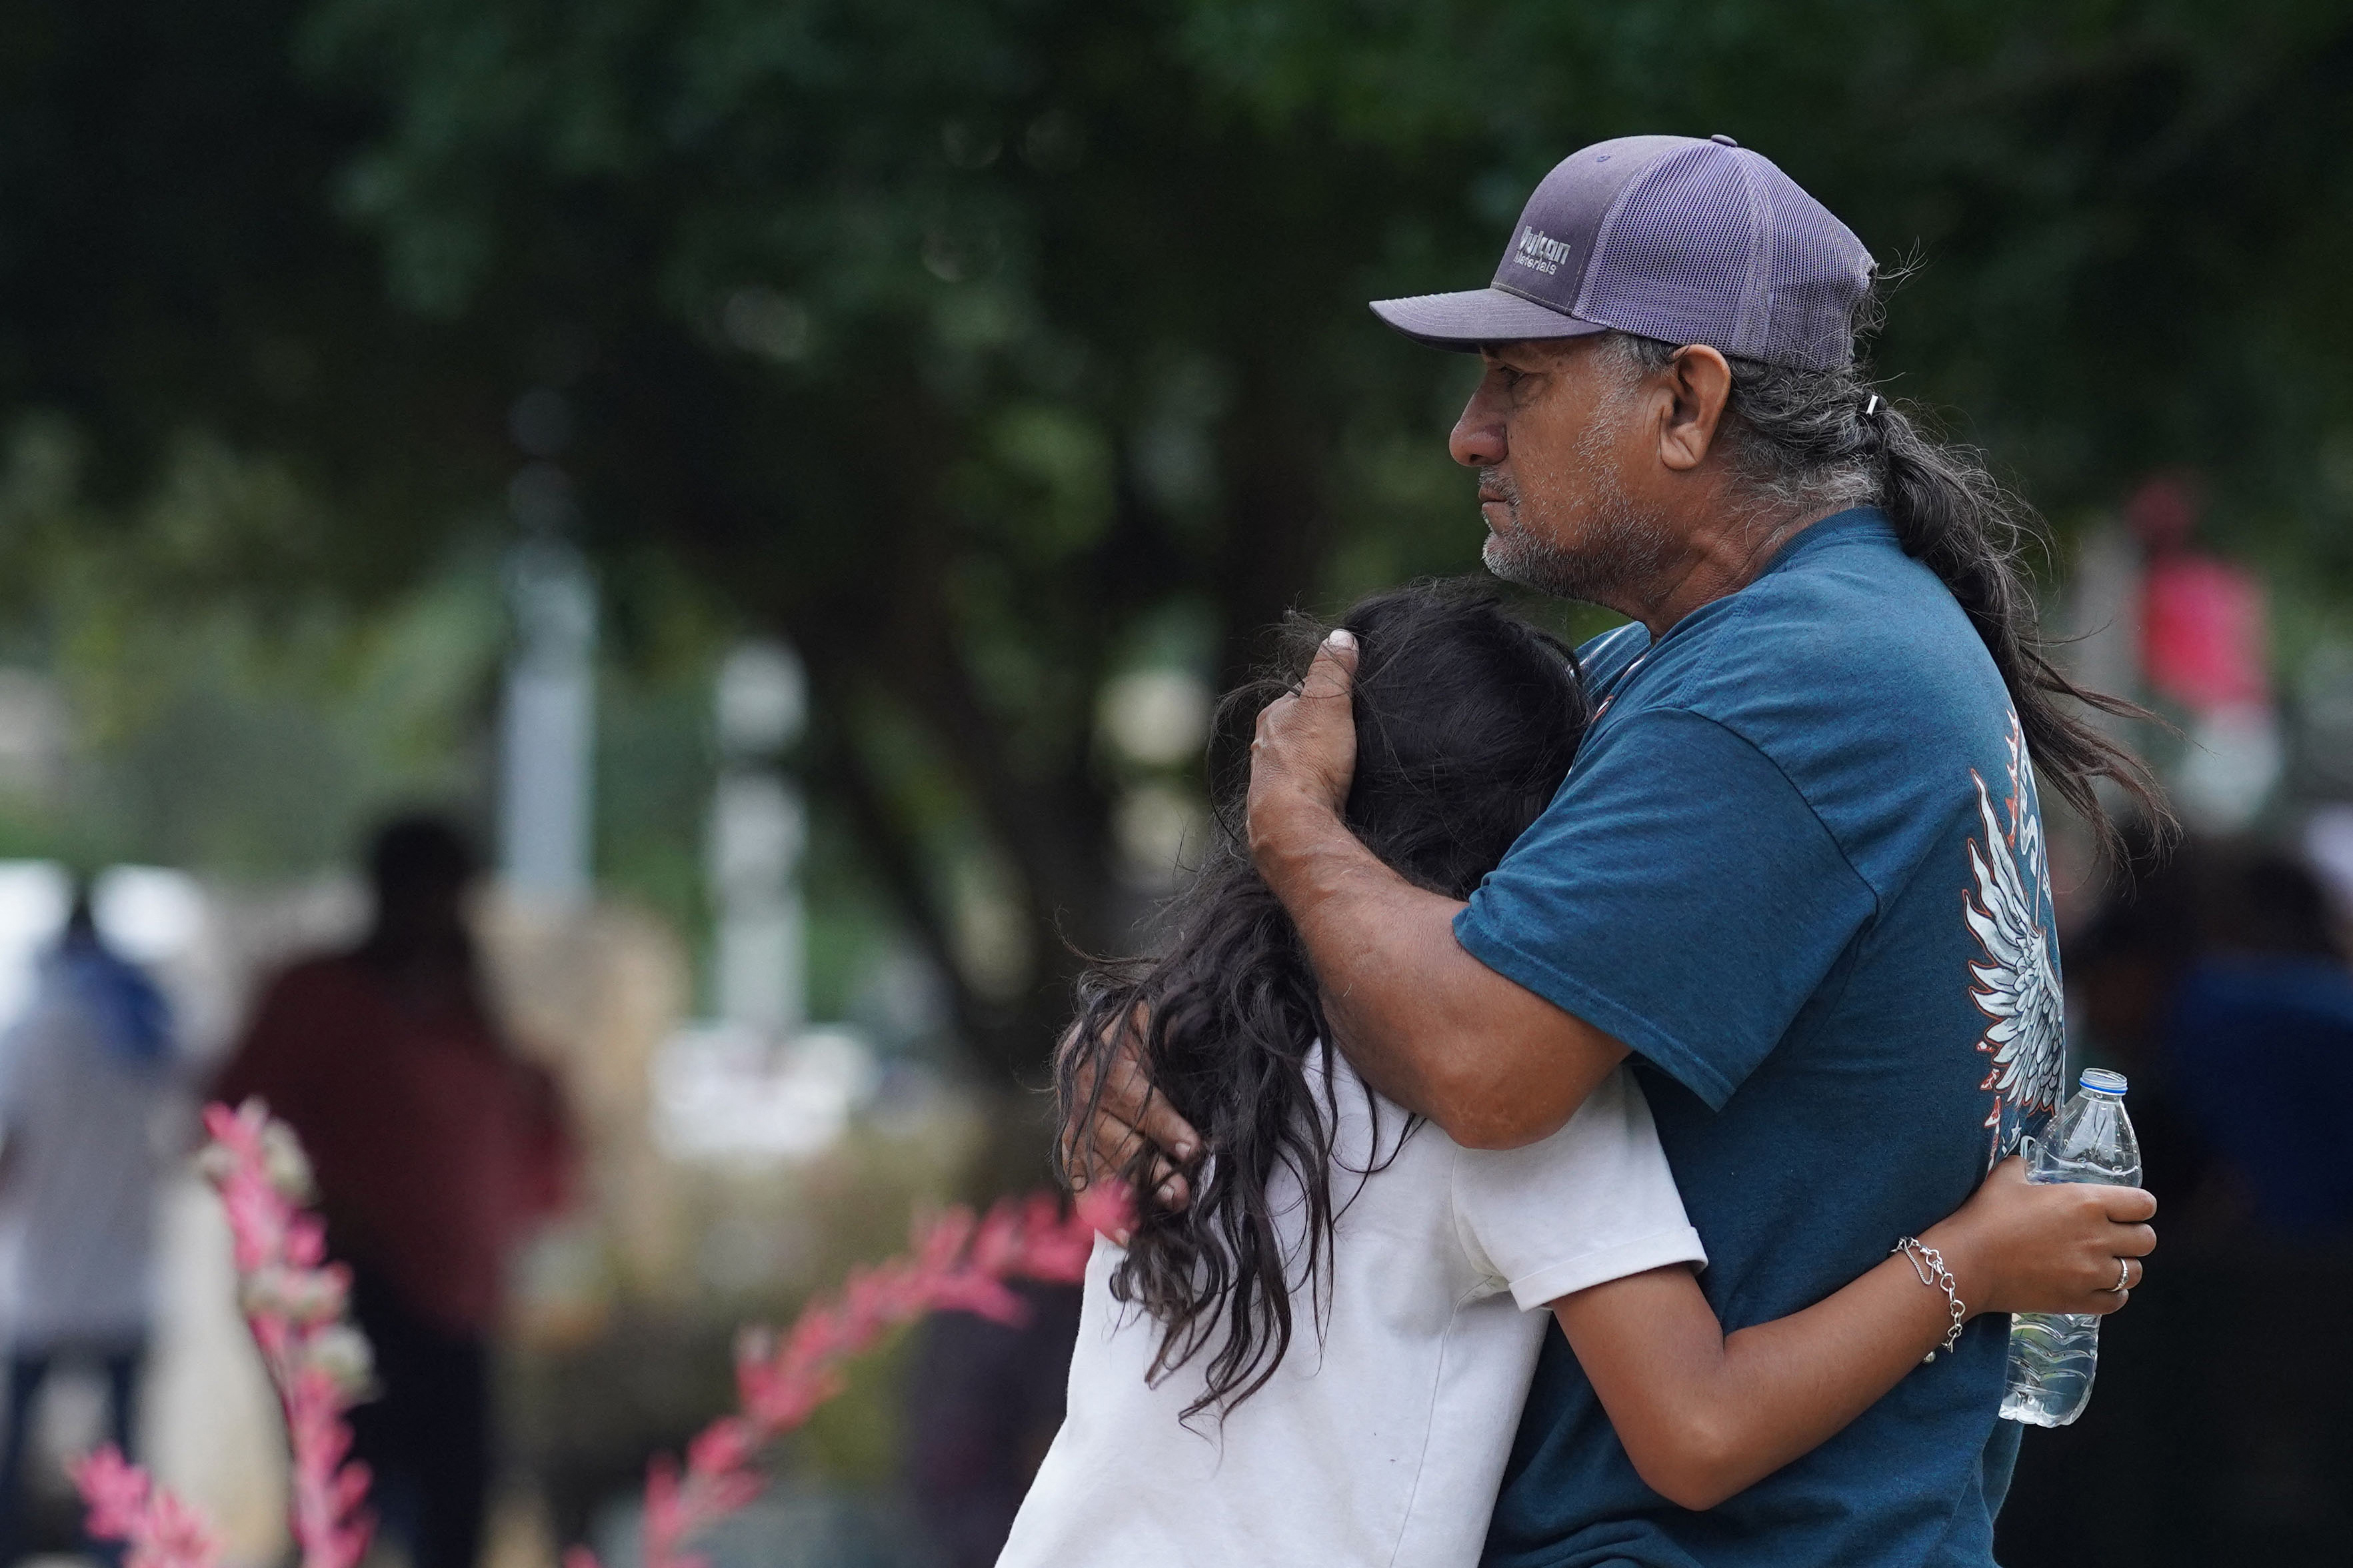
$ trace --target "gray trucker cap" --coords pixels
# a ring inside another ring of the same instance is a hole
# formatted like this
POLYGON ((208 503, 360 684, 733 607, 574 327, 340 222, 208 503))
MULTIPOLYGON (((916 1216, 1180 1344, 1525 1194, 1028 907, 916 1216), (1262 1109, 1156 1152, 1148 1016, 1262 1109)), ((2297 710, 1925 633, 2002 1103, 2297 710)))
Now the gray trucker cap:
POLYGON ((1728 355, 1804 368, 1832 369, 1851 363, 1855 311, 1870 286, 1873 259, 1852 232, 1767 159, 1723 137, 1638 136, 1600 142, 1574 153, 1552 169, 1532 195, 1489 289, 1373 301, 1371 310, 1395 329, 1432 346, 1464 351, 1503 342, 1569 338, 1614 330, 1682 345, 1703 342, 1728 355))

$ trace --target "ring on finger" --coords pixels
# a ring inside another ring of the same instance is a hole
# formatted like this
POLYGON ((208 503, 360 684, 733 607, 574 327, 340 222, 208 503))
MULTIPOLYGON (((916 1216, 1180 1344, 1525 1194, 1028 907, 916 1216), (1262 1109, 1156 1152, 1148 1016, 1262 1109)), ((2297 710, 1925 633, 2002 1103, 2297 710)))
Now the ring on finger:
POLYGON ((2122 1293, 2127 1289, 2129 1279, 2131 1263, 2129 1258, 2118 1258, 2119 1274, 2117 1283, 2108 1289, 2109 1293, 2122 1293))

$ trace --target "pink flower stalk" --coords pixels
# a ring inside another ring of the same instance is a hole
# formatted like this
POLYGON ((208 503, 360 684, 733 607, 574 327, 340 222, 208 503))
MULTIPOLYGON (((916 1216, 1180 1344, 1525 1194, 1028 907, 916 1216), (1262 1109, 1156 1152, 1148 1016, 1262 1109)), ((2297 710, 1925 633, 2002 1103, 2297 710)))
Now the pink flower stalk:
POLYGON ((214 1568, 218 1549, 197 1511, 174 1494, 153 1486, 145 1470, 128 1462, 111 1443, 71 1466, 71 1473, 88 1508, 88 1532, 94 1538, 125 1542, 127 1568, 214 1568))
MULTIPOLYGON (((220 1103, 206 1107, 203 1120, 211 1138, 199 1164, 220 1195, 229 1223, 240 1306, 283 1409, 292 1458, 290 1525, 304 1568, 354 1568, 367 1546, 374 1523, 363 1510, 370 1480, 364 1465, 346 1462, 352 1437, 344 1415, 369 1389, 373 1360, 367 1342, 345 1319, 350 1291, 349 1270, 325 1261, 324 1224, 302 1207, 312 1196, 310 1169, 291 1130, 255 1099, 234 1111, 220 1103)), ((216 1550, 195 1511, 109 1447, 75 1467, 74 1476, 88 1509, 88 1530, 94 1538, 122 1540, 132 1546, 130 1568, 213 1568, 216 1550)))
MULTIPOLYGON (((1083 1279, 1096 1233, 1123 1233, 1134 1217, 1127 1193, 1108 1184, 1090 1190, 1068 1215, 1050 1194, 998 1203, 984 1218, 958 1207, 915 1226, 910 1253, 852 1273, 839 1294, 810 1302, 786 1334, 748 1331, 736 1349, 740 1411, 712 1423, 689 1445, 684 1467, 665 1456, 650 1463, 646 1493, 643 1568, 708 1568, 687 1543, 757 1497, 764 1484, 754 1466, 762 1450, 843 1389, 845 1365, 891 1332, 936 1310, 962 1310, 1013 1324, 1026 1310, 1008 1280, 1074 1283, 1083 1279)), ((212 1104, 204 1112, 211 1141, 200 1161, 228 1216, 242 1308, 284 1411, 292 1456, 291 1527, 304 1568, 355 1568, 370 1540, 366 1467, 347 1461, 352 1435, 343 1415, 370 1385, 369 1343, 346 1320, 349 1271, 325 1261, 324 1226, 301 1206, 311 1197, 310 1169, 290 1130, 253 1100, 236 1110, 212 1104)), ((217 1568, 217 1547, 197 1512, 108 1446, 73 1466, 91 1537, 128 1543, 128 1568, 217 1568)), ((599 1568, 594 1553, 577 1545, 564 1554, 564 1568, 599 1568)))
MULTIPOLYGON (((708 1568, 702 1558, 685 1550, 690 1542, 757 1497, 764 1484, 754 1465, 765 1445, 806 1422, 818 1406, 843 1390, 845 1365, 891 1332, 935 1310, 964 1310, 1008 1324, 1019 1321, 1027 1309, 1006 1281, 1017 1279, 1068 1283, 1082 1280, 1095 1236, 1124 1229, 1133 1213, 1125 1193, 1101 1186, 1084 1194, 1068 1216, 1050 1194, 999 1203, 979 1220, 960 1207, 915 1226, 910 1253, 852 1273, 840 1293, 811 1301, 786 1334, 754 1329, 743 1335, 736 1352, 740 1412, 715 1421, 690 1444, 683 1469, 665 1456, 649 1466, 643 1527, 643 1568, 708 1568)), ((565 1568, 598 1568, 594 1554, 577 1547, 566 1555, 565 1568)))

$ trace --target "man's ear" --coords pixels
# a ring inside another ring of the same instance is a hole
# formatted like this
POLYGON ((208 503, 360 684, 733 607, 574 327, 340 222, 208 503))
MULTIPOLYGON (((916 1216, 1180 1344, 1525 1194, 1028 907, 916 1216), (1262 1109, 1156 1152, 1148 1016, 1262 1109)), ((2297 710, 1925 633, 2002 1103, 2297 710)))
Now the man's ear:
POLYGON ((1694 344, 1678 350, 1661 374, 1671 400, 1660 430, 1660 460, 1671 469, 1685 472, 1698 468, 1712 448, 1731 386, 1731 369, 1722 353, 1711 346, 1694 344))

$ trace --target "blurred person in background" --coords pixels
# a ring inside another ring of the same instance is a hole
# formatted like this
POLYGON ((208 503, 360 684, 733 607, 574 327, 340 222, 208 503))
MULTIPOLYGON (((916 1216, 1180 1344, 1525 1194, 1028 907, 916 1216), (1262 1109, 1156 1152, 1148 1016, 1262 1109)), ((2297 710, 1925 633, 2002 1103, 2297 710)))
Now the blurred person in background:
MULTIPOLYGON (((959 1311, 933 1314, 915 1328, 904 1384, 900 1476, 938 1568, 987 1568, 997 1563, 1030 1485, 1065 1418, 1068 1383, 1082 1316, 1082 1289, 1077 1286, 1023 1280, 1012 1285, 1027 1311, 1009 1324, 959 1311)), ((978 1208, 1004 1194, 1026 1192, 1035 1184, 1038 1150, 1048 1131, 1034 1100, 1007 1105, 988 1118, 987 1133, 960 1196, 978 1208)))
MULTIPOLYGON (((2269 847, 2244 843, 2215 846, 2196 868, 2198 951, 2171 994, 2162 1042, 2168 1078, 2213 1159, 2205 1207, 2217 1290, 2185 1314, 2205 1331, 2191 1357, 2173 1359, 2170 1400, 2203 1418, 2215 1439, 2216 1542, 2245 1542, 2250 1562, 2311 1561, 2316 1544, 2340 1553, 2353 1514, 2345 1478, 2353 1464, 2353 1359, 2344 1337, 2345 1300, 2353 1288, 2353 1169, 2345 1159, 2347 1123, 2353 1119, 2353 984, 2324 887, 2302 861, 2269 847), (2246 1340, 2223 1326, 2260 1321, 2265 1347, 2251 1359, 2246 1340)), ((2195 1286, 2209 1277, 2194 1268, 2183 1281, 2195 1286)))
POLYGON ((2137 850, 2142 870, 2120 884, 2068 952, 2069 973, 2094 1052, 2130 1073, 2150 1182, 2168 1211, 2212 1234, 2232 1232, 2251 1219, 2275 1236, 2344 1236, 2353 1229, 2353 1174, 2335 1154, 2353 1104, 2353 979, 2326 889, 2295 858, 2260 844, 2193 839, 2160 863, 2137 850))
POLYGON ((1065 1416, 1067 1384, 1081 1320, 1081 1291, 1074 1287, 1024 1281, 1013 1287, 1028 1310, 1019 1322, 1008 1325, 962 1311, 934 1314, 919 1328, 908 1384, 904 1479, 944 1568, 986 1568, 997 1561, 1026 1495, 1065 1416))
POLYGON ((23 1549, 26 1466, 40 1391, 53 1368, 64 1363, 95 1365, 107 1389, 107 1438, 127 1455, 134 1448, 136 1385, 151 1331, 156 1205, 172 1131, 166 1118, 178 1098, 171 1019, 165 999, 147 975, 111 950, 98 929, 87 886, 77 887, 63 934, 41 964, 29 1007, 0 1042, 0 1198, 18 1229, 5 1447, 0 1449, 0 1562, 13 1561, 23 1549))
POLYGON ((2146 1181, 2173 1226, 2193 1226, 2209 1208, 2205 1198, 2213 1164, 2211 1147, 2174 1074, 2166 1047, 2176 988, 2198 955, 2200 922, 2197 868, 2207 853, 2203 840, 2187 838, 2169 853, 2160 855, 2144 826, 2129 827, 2119 867, 2091 918, 2064 945, 2064 981, 2071 1012, 2088 1060, 2126 1072, 2131 1085, 2131 1114, 2141 1147, 2146 1181))
POLYGON ((2342 1335, 2343 1300, 2353 1289, 2353 1198, 2341 1150, 2353 1100, 2353 986, 2324 889, 2303 863, 2266 844, 2191 838, 2168 858, 2155 858, 2143 833, 2092 921, 2066 947, 2068 994, 2089 1060, 2126 1070, 2147 1180, 2168 1220, 2168 1263, 2160 1279, 2105 1330, 2097 1394, 2081 1423, 2042 1439, 2003 1512, 2000 1561, 2010 1568, 2073 1568, 2083 1563, 2337 1561, 2353 1521, 2353 1355, 2342 1335), (2098 1530, 2086 1533, 2084 1498, 2104 1501, 2098 1530))
POLYGON ((2279 1237, 2353 1236, 2353 1168, 2342 1158, 2345 1130, 2353 1114, 2353 984, 2324 887, 2305 864, 2275 850, 2234 847, 2213 857, 2201 909, 2201 951, 2172 997, 2165 1043, 2168 1070, 2193 1118, 2262 1227, 2279 1237))
POLYGON ((381 1397, 353 1412, 354 1452, 376 1476, 375 1500, 387 1531, 403 1539, 415 1568, 473 1568, 480 1553, 493 1455, 491 1358, 510 1252, 535 1223, 562 1205, 571 1177, 572 1142, 555 1081, 513 1051, 488 1005, 466 905, 480 867, 467 837, 439 816, 411 815, 382 828, 368 855, 376 909, 372 930, 355 950, 301 961, 271 984, 216 1092, 230 1102, 259 1094, 299 1132, 314 1165, 332 1252, 353 1268, 353 1317, 373 1345, 381 1397))

